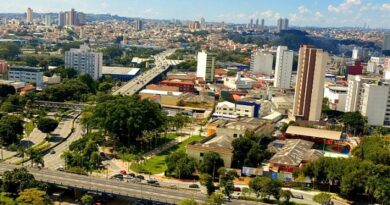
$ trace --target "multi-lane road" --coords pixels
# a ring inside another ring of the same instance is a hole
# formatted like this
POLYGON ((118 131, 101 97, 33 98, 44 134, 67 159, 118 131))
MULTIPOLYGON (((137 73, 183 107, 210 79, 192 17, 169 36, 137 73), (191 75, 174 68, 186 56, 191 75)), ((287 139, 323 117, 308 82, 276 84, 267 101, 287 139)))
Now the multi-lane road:
POLYGON ((46 155, 44 157, 45 168, 46 167, 50 169, 56 170, 57 168, 64 167, 64 161, 61 157, 62 153, 69 149, 70 144, 75 141, 81 138, 82 136, 82 125, 80 125, 78 118, 79 117, 79 113, 77 112, 72 115, 73 119, 73 131, 69 137, 66 140, 62 142, 52 149, 53 150, 46 155))
POLYGON ((154 56, 156 66, 155 67, 140 74, 120 88, 113 93, 113 95, 132 95, 138 92, 139 91, 154 79, 162 73, 166 71, 169 67, 168 61, 165 58, 171 55, 175 52, 175 49, 171 49, 154 56))

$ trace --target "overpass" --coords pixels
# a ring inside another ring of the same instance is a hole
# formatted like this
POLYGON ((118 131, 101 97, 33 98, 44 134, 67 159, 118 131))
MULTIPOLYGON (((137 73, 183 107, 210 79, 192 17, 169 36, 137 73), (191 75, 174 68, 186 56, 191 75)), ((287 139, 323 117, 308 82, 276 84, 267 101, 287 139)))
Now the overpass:
POLYGON ((165 51, 155 56, 155 61, 156 67, 146 71, 134 78, 126 84, 114 92, 113 95, 132 95, 138 92, 154 79, 158 76, 167 71, 171 65, 167 62, 166 58, 174 53, 176 49, 172 49, 165 51))
MULTIPOLYGON (((48 108, 65 109, 81 110, 87 105, 85 104, 80 103, 62 102, 44 101, 34 101, 33 104, 34 107, 39 107, 37 108, 43 107, 48 108)), ((90 105, 93 106, 95 105, 90 105)))
MULTIPOLYGON (((53 170, 30 168, 26 167, 31 174, 33 174, 36 180, 59 186, 84 190, 100 193, 110 194, 118 196, 156 201, 167 203, 176 204, 185 199, 192 198, 199 202, 203 202, 206 200, 206 196, 195 191, 171 189, 168 188, 156 187, 144 184, 123 182, 121 181, 105 179, 89 176, 80 175, 57 171, 51 171, 53 170)), ((0 163, 0 172, 1 176, 5 171, 10 171, 16 168, 22 168, 20 166, 2 163, 0 163)))

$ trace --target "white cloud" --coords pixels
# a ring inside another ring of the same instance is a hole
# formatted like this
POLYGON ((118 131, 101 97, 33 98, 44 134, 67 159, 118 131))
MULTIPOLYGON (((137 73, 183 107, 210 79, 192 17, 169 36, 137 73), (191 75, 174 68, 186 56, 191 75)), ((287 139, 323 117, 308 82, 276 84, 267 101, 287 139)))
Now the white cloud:
POLYGON ((299 6, 298 8, 298 12, 301 14, 308 13, 310 12, 309 9, 302 5, 303 6, 299 6))
POLYGON ((336 6, 332 5, 328 5, 328 11, 331 12, 337 13, 346 12, 351 13, 350 8, 354 6, 361 5, 361 0, 346 0, 346 1, 336 6))
POLYGON ((323 14, 321 12, 317 11, 315 14, 315 17, 319 18, 323 17, 323 14))
POLYGON ((384 3, 381 8, 383 10, 389 10, 390 12, 390 3, 384 3))

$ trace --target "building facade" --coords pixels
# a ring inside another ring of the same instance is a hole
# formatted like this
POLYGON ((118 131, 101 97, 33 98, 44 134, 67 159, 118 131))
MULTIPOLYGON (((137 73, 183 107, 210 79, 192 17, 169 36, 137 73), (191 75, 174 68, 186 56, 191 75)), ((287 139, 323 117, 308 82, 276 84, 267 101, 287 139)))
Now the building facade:
POLYGON ((354 112, 359 111, 361 100, 361 96, 363 92, 363 85, 367 83, 372 83, 376 81, 376 79, 369 78, 365 78, 359 75, 353 76, 355 75, 351 75, 349 76, 348 77, 348 89, 346 98, 345 111, 346 112, 354 112))
POLYGON ((324 86, 325 74, 328 57, 328 53, 323 51, 322 49, 317 49, 307 45, 303 45, 300 49, 299 54, 298 68, 295 92, 293 112, 294 118, 307 121, 319 121, 321 117, 322 104, 324 91, 324 86))
POLYGON ((197 77, 200 78, 201 78, 207 82, 214 82, 215 73, 216 57, 217 56, 208 53, 204 51, 198 53, 197 62, 197 77))
POLYGON ((275 78, 274 87, 281 89, 288 89, 291 87, 292 65, 293 67, 293 51, 289 50, 288 50, 287 46, 278 46, 276 58, 275 73, 275 78))
POLYGON ((87 45, 83 45, 78 49, 72 49, 69 51, 65 52, 65 67, 73 68, 74 69, 80 73, 84 73, 88 74, 93 78, 96 80, 102 77, 103 58, 103 54, 101 53, 95 52, 91 52, 88 46, 87 45))
POLYGON ((272 75, 273 61, 273 56, 271 53, 264 51, 257 51, 251 55, 251 63, 250 67, 252 72, 255 74, 261 74, 268 75, 268 76, 272 75))
POLYGON ((33 10, 30 8, 27 9, 26 18, 26 22, 29 23, 33 23, 33 10))
POLYGON ((43 85, 43 74, 44 70, 43 68, 29 67, 10 67, 8 71, 8 80, 12 81, 16 81, 28 83, 35 83, 37 87, 42 87, 43 85))

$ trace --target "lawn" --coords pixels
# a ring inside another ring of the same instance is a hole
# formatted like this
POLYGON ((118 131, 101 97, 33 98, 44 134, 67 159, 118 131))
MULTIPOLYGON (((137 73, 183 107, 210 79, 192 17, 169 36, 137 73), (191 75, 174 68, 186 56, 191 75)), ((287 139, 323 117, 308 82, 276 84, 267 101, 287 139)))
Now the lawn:
POLYGON ((134 163, 131 164, 130 169, 136 172, 141 173, 159 174, 164 172, 167 168, 165 164, 165 158, 170 154, 177 151, 184 151, 186 146, 190 143, 195 141, 198 142, 200 141, 204 138, 200 136, 193 136, 179 144, 174 146, 167 150, 157 155, 152 157, 141 164, 141 165, 134 163))
POLYGON ((25 124, 25 129, 26 137, 28 137, 31 133, 35 127, 32 121, 28 122, 25 124))

